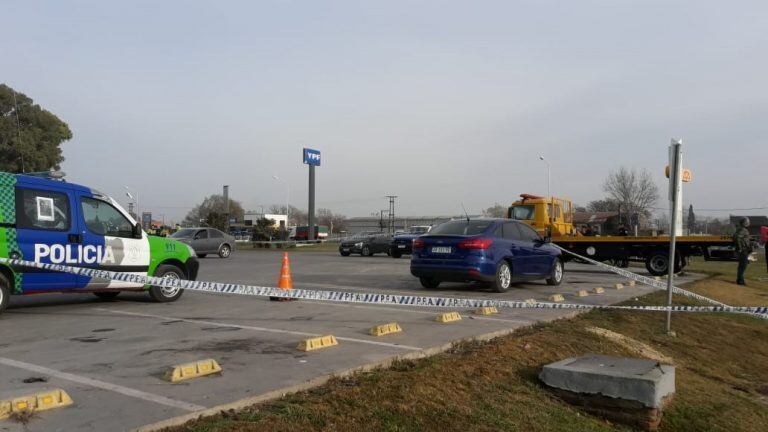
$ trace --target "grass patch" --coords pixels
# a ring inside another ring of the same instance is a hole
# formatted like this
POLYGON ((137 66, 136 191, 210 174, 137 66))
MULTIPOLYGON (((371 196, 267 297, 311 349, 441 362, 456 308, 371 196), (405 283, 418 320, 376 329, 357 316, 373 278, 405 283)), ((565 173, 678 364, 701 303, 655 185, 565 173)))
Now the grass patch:
MULTIPOLYGON (((322 387, 236 412, 230 412, 192 422, 169 431, 459 431, 624 431, 629 429, 586 414, 562 402, 540 385, 537 376, 542 365, 568 357, 591 353, 631 356, 636 354, 629 347, 588 331, 589 327, 601 327, 641 342, 670 358, 677 367, 677 393, 662 422, 661 431, 747 431, 768 430, 768 322, 747 316, 719 314, 673 314, 674 339, 664 334, 664 314, 617 311, 592 311, 572 319, 537 325, 488 342, 461 343, 445 353, 419 360, 398 361, 390 368, 333 380, 322 387)), ((694 263, 690 269, 709 273, 714 277, 685 287, 725 301, 725 294, 732 305, 742 305, 763 298, 768 290, 760 272, 766 267, 753 264, 747 277, 751 285, 746 289, 733 284, 735 263, 694 263)), ((665 294, 658 292, 627 304, 664 304, 665 294)), ((675 303, 694 303, 689 299, 676 297, 675 303)))

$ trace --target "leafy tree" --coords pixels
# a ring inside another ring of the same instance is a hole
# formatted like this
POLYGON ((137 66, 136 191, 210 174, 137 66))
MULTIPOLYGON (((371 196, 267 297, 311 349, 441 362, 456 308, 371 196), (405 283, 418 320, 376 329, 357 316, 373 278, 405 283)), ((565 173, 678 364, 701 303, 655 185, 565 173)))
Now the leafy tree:
POLYGON ((587 210, 590 212, 609 212, 618 210, 618 203, 612 200, 608 199, 603 199, 599 200, 590 201, 587 205, 587 210))
POLYGON ((652 207, 659 199, 658 187, 653 183, 651 175, 646 169, 639 171, 627 168, 622 166, 616 171, 610 173, 603 185, 603 191, 607 193, 607 200, 615 202, 621 205, 621 210, 622 214, 631 214, 636 213, 650 216, 652 207))
POLYGON ((253 227, 253 240, 271 240, 277 236, 279 231, 272 219, 262 218, 257 220, 255 225, 253 227))
MULTIPOLYGON (((204 199, 202 203, 194 207, 186 216, 183 223, 190 226, 207 225, 222 230, 226 229, 227 224, 225 202, 223 195, 219 194, 214 194, 204 199)), ((244 212, 242 205, 237 201, 229 198, 229 217, 243 220, 244 212)))
POLYGON ((496 218, 501 218, 505 217, 507 212, 507 208, 503 206, 499 203, 494 203, 494 205, 482 211, 483 216, 487 217, 496 218))
POLYGON ((62 143, 72 138, 72 134, 67 124, 61 120, 55 115, 34 103, 32 99, 21 93, 16 92, 6 84, 0 84, 0 171, 15 172, 23 172, 46 171, 52 169, 59 169, 61 163, 64 159, 60 147, 62 143))

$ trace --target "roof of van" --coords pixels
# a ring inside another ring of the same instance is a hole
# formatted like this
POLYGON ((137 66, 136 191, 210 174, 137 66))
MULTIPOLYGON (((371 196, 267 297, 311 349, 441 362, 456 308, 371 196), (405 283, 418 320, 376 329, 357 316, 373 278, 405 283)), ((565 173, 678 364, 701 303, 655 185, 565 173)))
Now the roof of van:
POLYGON ((93 193, 95 191, 91 188, 61 180, 56 180, 40 177, 21 174, 10 174, 15 176, 18 182, 23 182, 24 184, 32 186, 37 185, 51 187, 56 187, 65 189, 76 190, 93 193))

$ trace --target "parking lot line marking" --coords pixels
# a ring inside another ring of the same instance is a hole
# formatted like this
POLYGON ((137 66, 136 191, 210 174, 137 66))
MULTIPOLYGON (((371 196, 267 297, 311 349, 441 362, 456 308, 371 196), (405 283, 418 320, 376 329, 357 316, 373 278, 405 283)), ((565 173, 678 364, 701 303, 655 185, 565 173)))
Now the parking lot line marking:
POLYGON ((206 409, 206 407, 173 399, 110 383, 86 377, 76 375, 33 364, 0 357, 0 364, 46 375, 60 379, 69 381, 109 391, 155 403, 181 409, 192 412, 206 409))
MULTIPOLYGON (((443 309, 438 308, 427 308, 419 310, 404 308, 395 308, 383 306, 369 306, 346 304, 335 303, 307 300, 303 300, 303 302, 312 303, 338 307, 347 307, 363 309, 385 310, 397 312, 403 312, 426 315, 434 316, 436 311, 443 309)), ((533 324, 536 320, 526 320, 522 319, 518 320, 512 319, 474 316, 470 319, 506 322, 521 324, 533 324)))
MULTIPOLYGON (((95 310, 118 314, 158 319, 167 321, 174 320, 195 324, 201 324, 219 327, 241 328, 241 329, 257 331, 315 337, 322 336, 321 334, 270 328, 242 325, 181 318, 131 312, 100 308, 95 308, 95 310)), ((344 337, 337 337, 336 340, 351 342, 367 344, 413 351, 423 350, 419 347, 397 344, 344 337)))

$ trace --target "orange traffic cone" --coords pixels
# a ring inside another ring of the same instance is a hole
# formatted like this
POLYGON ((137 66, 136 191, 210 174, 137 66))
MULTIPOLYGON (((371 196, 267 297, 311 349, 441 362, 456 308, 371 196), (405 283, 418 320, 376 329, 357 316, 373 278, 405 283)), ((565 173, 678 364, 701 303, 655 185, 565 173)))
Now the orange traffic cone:
MULTIPOLYGON (((278 284, 278 288, 288 291, 293 289, 293 283, 290 270, 290 266, 288 254, 289 253, 285 252, 283 257, 278 284)), ((278 297, 270 297, 270 300, 275 301, 288 301, 295 300, 297 299, 278 297)))

